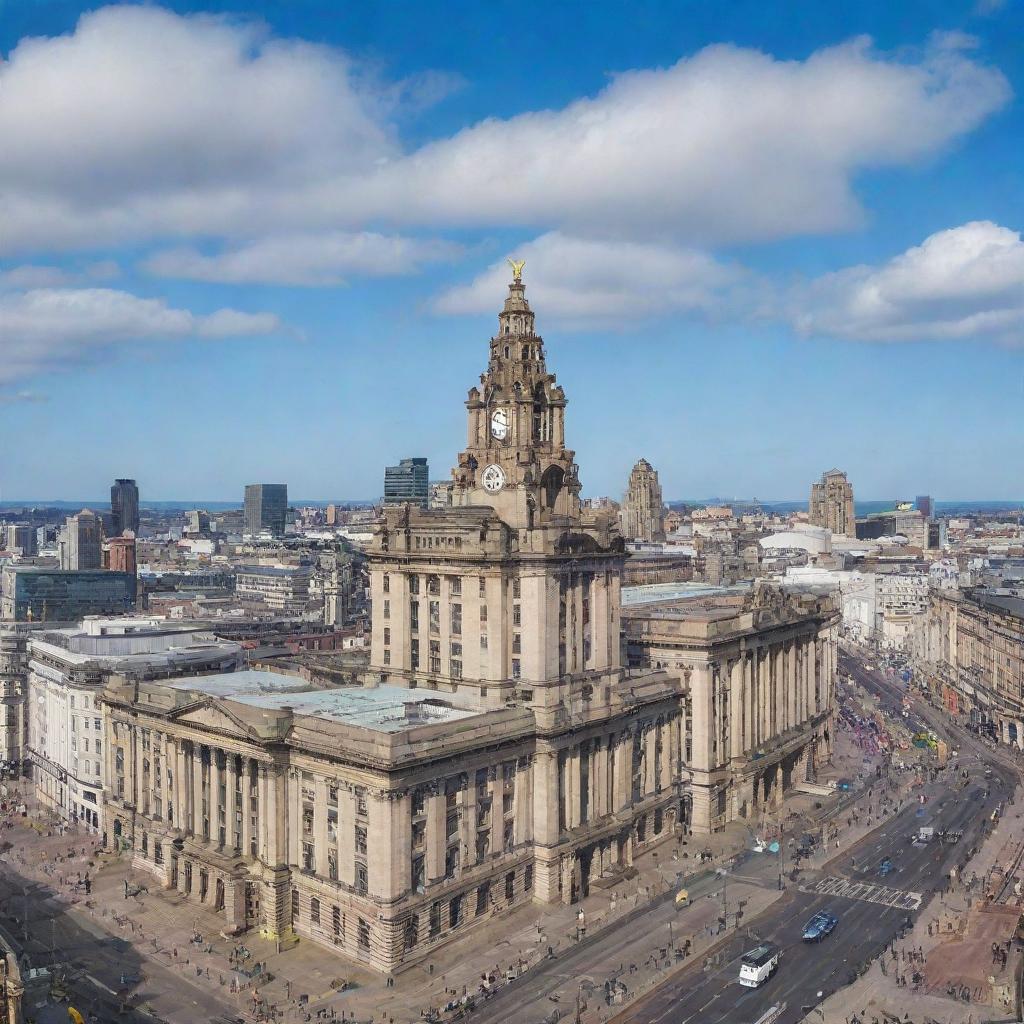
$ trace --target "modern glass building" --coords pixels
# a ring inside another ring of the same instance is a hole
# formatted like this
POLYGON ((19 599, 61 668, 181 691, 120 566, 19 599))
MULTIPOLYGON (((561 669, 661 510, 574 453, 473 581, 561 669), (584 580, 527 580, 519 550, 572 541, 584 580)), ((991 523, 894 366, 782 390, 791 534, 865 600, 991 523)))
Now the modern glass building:
POLYGON ((69 621, 92 615, 122 614, 133 610, 136 602, 137 581, 134 573, 100 570, 60 570, 41 566, 11 565, 2 569, 2 618, 9 621, 69 621))
POLYGON ((250 484, 245 487, 244 530, 245 535, 258 536, 264 532, 276 537, 284 536, 288 505, 287 484, 250 484))
POLYGON ((117 479, 111 488, 111 511, 113 531, 113 536, 119 536, 126 530, 130 530, 137 535, 139 530, 139 492, 135 479, 117 479))
POLYGON ((396 466, 385 467, 384 500, 386 504, 392 503, 413 502, 426 507, 429 493, 428 463, 426 458, 405 458, 396 466))

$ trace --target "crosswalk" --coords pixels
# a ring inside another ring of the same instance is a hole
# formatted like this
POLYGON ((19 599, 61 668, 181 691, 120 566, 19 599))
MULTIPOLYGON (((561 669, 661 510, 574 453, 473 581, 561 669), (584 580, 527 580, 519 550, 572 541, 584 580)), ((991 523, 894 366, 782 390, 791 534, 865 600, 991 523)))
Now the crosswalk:
POLYGON ((833 876, 829 876, 818 881, 813 887, 809 887, 808 891, 815 892, 825 895, 865 901, 909 911, 915 911, 920 908, 923 898, 921 893, 904 891, 879 884, 856 882, 833 876))

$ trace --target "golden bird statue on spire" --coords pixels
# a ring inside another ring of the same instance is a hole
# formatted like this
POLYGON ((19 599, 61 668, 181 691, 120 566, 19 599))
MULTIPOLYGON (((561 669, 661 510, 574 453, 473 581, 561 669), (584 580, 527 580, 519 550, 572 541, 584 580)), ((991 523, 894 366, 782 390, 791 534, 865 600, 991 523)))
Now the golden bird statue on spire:
POLYGON ((517 282, 521 280, 522 270, 527 260, 515 260, 508 256, 507 261, 513 272, 513 279, 517 282))

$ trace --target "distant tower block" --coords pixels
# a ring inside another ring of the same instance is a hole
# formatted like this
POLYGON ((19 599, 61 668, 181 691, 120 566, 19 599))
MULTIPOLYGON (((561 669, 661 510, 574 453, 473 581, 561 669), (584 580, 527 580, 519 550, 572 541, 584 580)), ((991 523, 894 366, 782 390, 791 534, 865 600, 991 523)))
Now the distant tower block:
POLYGON ((621 511, 622 533, 625 538, 648 542, 665 540, 664 509, 661 488, 657 471, 644 459, 639 459, 631 473, 625 498, 621 511))
POLYGON ((834 469, 823 474, 822 479, 812 485, 809 506, 810 522, 815 525, 827 528, 833 533, 852 537, 856 536, 855 516, 853 490, 845 472, 834 469))

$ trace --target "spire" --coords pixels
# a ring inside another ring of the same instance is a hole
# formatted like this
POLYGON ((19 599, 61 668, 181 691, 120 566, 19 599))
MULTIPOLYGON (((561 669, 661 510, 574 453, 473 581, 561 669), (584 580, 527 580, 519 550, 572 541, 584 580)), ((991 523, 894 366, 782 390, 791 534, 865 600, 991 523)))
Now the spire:
POLYGON ((503 309, 499 316, 499 337, 504 337, 509 335, 534 337, 534 315, 525 296, 525 287, 522 281, 522 271, 525 261, 507 260, 513 271, 513 278, 509 285, 509 293, 505 300, 503 309))

